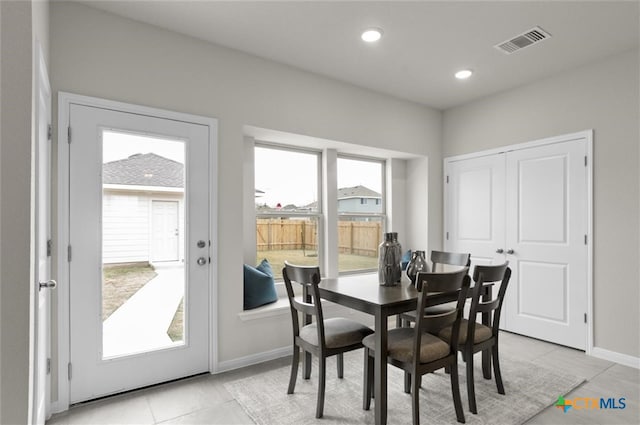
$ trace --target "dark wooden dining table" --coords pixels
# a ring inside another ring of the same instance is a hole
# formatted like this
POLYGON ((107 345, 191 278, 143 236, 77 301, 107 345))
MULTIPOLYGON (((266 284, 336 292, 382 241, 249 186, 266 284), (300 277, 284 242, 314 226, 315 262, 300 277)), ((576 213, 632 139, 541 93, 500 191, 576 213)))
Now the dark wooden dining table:
MULTIPOLYGON (((319 286, 320 294, 322 298, 333 302, 374 316, 375 336, 374 387, 375 424, 384 425, 387 421, 387 334, 389 317, 412 310, 416 309, 418 291, 412 286, 408 280, 404 280, 396 286, 379 286, 377 274, 363 274, 323 279, 319 286)), ((427 299, 428 306, 457 301, 457 295, 448 293, 435 293, 427 299)), ((491 359, 490 352, 486 351, 482 353, 482 365, 484 378, 491 379, 491 359)), ((483 289, 483 301, 491 298, 492 285, 486 285, 483 289)), ((489 325, 490 316, 483 315, 483 324, 489 325)))

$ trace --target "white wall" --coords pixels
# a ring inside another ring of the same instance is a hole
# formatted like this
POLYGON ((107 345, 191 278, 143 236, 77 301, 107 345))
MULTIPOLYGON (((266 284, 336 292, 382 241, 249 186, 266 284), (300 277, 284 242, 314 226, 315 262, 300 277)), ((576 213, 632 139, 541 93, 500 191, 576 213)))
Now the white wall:
MULTIPOLYGON (((56 2, 51 5, 51 73, 53 92, 64 91, 213 117, 219 120, 219 222, 219 252, 217 276, 219 301, 219 360, 226 361, 290 345, 289 317, 243 322, 237 316, 242 310, 242 272, 245 232, 254 232, 254 226, 245 228, 240 211, 244 211, 243 188, 245 149, 242 126, 247 125, 424 156, 435 151, 434 173, 430 174, 435 192, 440 193, 440 138, 441 112, 432 109, 372 92, 289 67, 122 18, 78 4, 56 2)), ((435 206, 429 224, 431 233, 441 234, 440 214, 435 206)))
POLYGON ((26 423, 28 415, 29 365, 30 263, 30 242, 32 238, 30 218, 31 203, 32 83, 32 10, 30 2, 0 2, 1 16, 1 88, 2 94, 0 108, 2 112, 0 127, 1 188, 2 200, 0 204, 0 242, 2 254, 2 267, 0 271, 1 313, 0 320, 2 355, 0 367, 0 397, 2 408, 0 424, 26 423))
POLYGON ((640 357, 640 311, 639 244, 640 236, 639 179, 640 111, 639 80, 640 72, 638 51, 634 50, 516 89, 445 111, 443 119, 444 142, 443 153, 445 157, 594 128, 594 346, 630 356, 640 357))

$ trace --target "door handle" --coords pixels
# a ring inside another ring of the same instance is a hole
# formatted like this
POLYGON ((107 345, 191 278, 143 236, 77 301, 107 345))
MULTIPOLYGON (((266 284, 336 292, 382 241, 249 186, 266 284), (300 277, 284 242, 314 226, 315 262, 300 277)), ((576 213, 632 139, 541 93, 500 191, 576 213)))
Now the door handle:
POLYGON ((515 251, 513 249, 509 249, 505 252, 510 255, 514 254, 515 251))
POLYGON ((207 260, 203 257, 199 257, 197 260, 197 264, 201 266, 205 265, 207 262, 207 260))
POLYGON ((57 286, 57 281, 52 279, 45 282, 39 282, 39 290, 46 289, 55 289, 57 286))
POLYGON ((496 250, 496 253, 500 254, 504 253, 504 249, 500 248, 496 250))

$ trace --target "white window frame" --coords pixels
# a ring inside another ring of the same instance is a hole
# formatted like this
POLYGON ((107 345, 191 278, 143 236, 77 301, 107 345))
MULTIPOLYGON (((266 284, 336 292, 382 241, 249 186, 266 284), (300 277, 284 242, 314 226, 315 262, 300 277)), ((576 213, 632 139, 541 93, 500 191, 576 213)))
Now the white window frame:
MULTIPOLYGON (((322 273, 325 268, 324 247, 324 233, 325 224, 322 212, 323 205, 322 198, 323 177, 322 170, 322 152, 318 150, 309 149, 287 146, 256 141, 253 149, 262 148, 308 154, 316 155, 317 163, 317 188, 317 206, 315 212, 293 212, 287 211, 267 212, 259 213, 255 210, 254 233, 258 218, 278 218, 282 217, 291 218, 315 218, 317 222, 317 240, 318 264, 322 273)), ((277 278, 276 282, 282 284, 282 278, 277 278)), ((258 252, 256 240, 255 248, 256 258, 258 252)), ((255 158, 254 160, 254 171, 255 169, 255 158)), ((254 192, 258 188, 254 187, 254 192)))
MULTIPOLYGON (((342 154, 338 153, 337 160, 341 159, 345 159, 358 161, 375 163, 380 164, 381 170, 381 199, 374 204, 381 205, 382 212, 378 213, 337 213, 338 223, 343 218, 347 218, 351 219, 356 218, 371 218, 378 220, 382 223, 382 231, 383 235, 387 231, 386 190, 387 192, 386 175, 387 161, 384 159, 362 156, 342 154)), ((376 271, 378 268, 372 268, 370 269, 363 269, 344 271, 339 271, 338 275, 345 275, 358 274, 376 271)), ((338 163, 336 160, 336 175, 338 172, 338 163)), ((336 208, 338 207, 338 203, 336 199, 336 208)), ((340 254, 338 252, 338 259, 340 254)))

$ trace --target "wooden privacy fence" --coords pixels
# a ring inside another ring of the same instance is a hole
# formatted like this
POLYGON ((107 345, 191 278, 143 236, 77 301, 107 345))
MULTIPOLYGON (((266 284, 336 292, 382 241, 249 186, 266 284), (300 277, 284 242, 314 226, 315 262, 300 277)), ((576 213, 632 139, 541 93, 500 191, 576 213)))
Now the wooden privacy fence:
MULTIPOLYGON (((308 220, 284 219, 257 219, 256 232, 258 251, 281 250, 317 250, 317 222, 308 220)), ((377 257, 377 250, 382 238, 382 227, 380 222, 352 221, 338 221, 339 252, 363 256, 377 257)))

